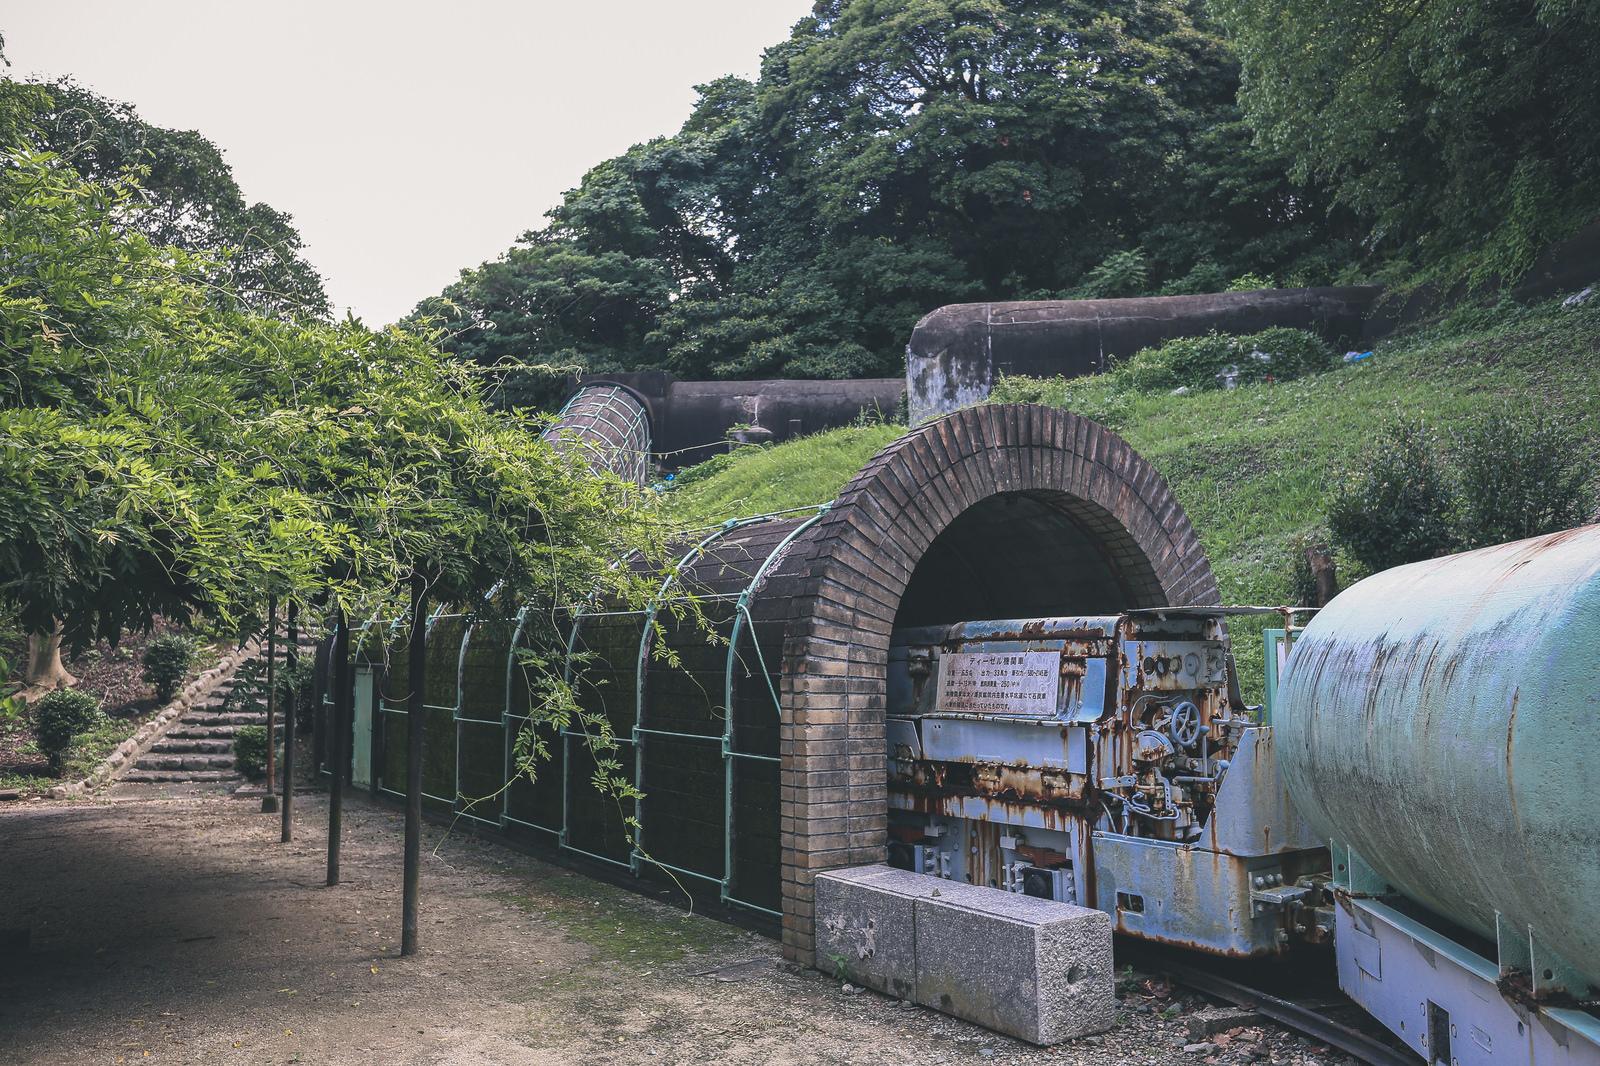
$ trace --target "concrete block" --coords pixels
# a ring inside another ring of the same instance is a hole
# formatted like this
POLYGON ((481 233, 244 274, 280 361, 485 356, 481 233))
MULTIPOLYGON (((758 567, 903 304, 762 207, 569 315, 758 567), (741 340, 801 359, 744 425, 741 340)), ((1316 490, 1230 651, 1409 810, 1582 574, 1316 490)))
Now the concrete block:
POLYGON ((885 866, 867 866, 819 873, 815 879, 815 958, 818 969, 899 999, 910 999, 914 997, 915 957, 914 903, 917 886, 906 879, 919 876, 885 866))
POLYGON ((816 965, 831 974, 836 968, 855 983, 938 1010, 1038 1045, 1106 1031, 1114 1023, 1115 1005, 1111 921, 1103 912, 903 871, 879 864, 816 874, 816 965))
POLYGON ((916 1002, 1041 1046, 1105 1031, 1114 1024, 1115 1002, 1111 921, 1103 912, 991 889, 972 888, 983 897, 975 902, 965 894, 916 900, 916 1002))

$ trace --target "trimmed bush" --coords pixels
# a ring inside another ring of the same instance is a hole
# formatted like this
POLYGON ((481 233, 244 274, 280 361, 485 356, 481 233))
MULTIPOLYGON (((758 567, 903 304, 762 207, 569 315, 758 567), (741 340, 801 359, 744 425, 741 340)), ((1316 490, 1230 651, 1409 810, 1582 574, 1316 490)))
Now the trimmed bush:
POLYGON ((52 771, 60 773, 64 757, 71 748, 75 738, 93 728, 102 717, 97 699, 79 690, 63 689, 51 692, 40 698, 34 705, 35 728, 38 748, 48 759, 52 771))
POLYGON ((266 727, 258 725, 241 726, 234 734, 234 755, 237 769, 247 777, 255 780, 265 776, 267 747, 266 727))
POLYGON ((1459 547, 1454 523, 1455 498, 1436 434, 1421 420, 1401 418, 1376 434, 1355 468, 1346 477, 1329 508, 1328 525, 1333 536, 1356 561, 1373 573, 1395 566, 1445 554, 1459 547))
POLYGON ((195 644, 190 638, 176 635, 164 635, 153 640, 147 648, 142 659, 144 681, 154 686, 157 699, 160 703, 169 702, 176 694, 187 677, 195 656, 195 644))

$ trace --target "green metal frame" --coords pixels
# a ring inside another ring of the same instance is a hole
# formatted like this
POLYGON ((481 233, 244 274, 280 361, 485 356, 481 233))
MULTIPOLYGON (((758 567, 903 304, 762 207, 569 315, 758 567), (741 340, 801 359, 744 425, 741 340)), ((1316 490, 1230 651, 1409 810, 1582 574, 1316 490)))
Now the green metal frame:
POLYGON ((1262 710, 1262 725, 1272 725, 1280 680, 1279 653, 1286 645, 1291 649, 1294 642, 1303 631, 1302 627, 1270 628, 1263 630, 1264 656, 1264 702, 1262 710))
MULTIPOLYGON (((619 449, 626 450, 626 443, 640 427, 648 424, 648 412, 638 398, 620 387, 612 385, 607 396, 591 400, 600 408, 619 395, 626 395, 638 405, 639 411, 630 421, 626 427, 622 427, 607 415, 598 411, 592 416, 621 434, 619 449)), ((589 389, 601 386, 592 386, 577 390, 562 406, 555 417, 555 422, 542 435, 547 440, 581 444, 589 449, 606 469, 612 469, 601 446, 590 440, 569 438, 560 434, 560 421, 570 413, 573 406, 589 389)), ((630 472, 618 474, 643 485, 648 467, 650 440, 646 433, 644 448, 631 450, 634 458, 630 472)))
MULTIPOLYGON (((653 737, 716 743, 723 762, 724 798, 723 868, 720 875, 681 867, 652 857, 644 849, 645 810, 642 801, 634 800, 635 835, 627 860, 581 848, 571 840, 572 739, 589 737, 580 725, 561 728, 561 825, 539 824, 511 814, 511 788, 503 787, 497 812, 489 817, 467 808, 462 799, 462 725, 499 726, 503 732, 501 777, 508 786, 512 779, 515 737, 532 719, 512 710, 521 647, 527 635, 532 605, 517 610, 506 655, 503 703, 493 717, 467 703, 467 658, 470 645, 492 607, 486 602, 477 613, 462 614, 436 609, 427 620, 430 638, 441 620, 464 619, 456 661, 455 700, 451 706, 424 703, 425 711, 450 712, 456 733, 455 797, 424 792, 425 797, 479 823, 502 828, 514 826, 551 835, 560 849, 640 874, 649 866, 716 885, 721 902, 779 918, 778 911, 739 897, 734 880, 735 767, 739 760, 777 764, 779 757, 739 749, 733 709, 742 642, 749 638, 763 680, 771 696, 774 716, 781 719, 781 701, 772 669, 755 637, 751 604, 759 587, 797 539, 826 515, 830 504, 726 521, 708 531, 676 561, 644 609, 620 611, 575 609, 566 636, 564 678, 571 683, 585 620, 609 617, 637 617, 642 620, 635 669, 633 726, 615 739, 634 748, 635 781, 642 781, 645 747, 653 737), (811 511, 766 554, 740 591, 693 596, 697 602, 733 601, 723 679, 722 705, 723 729, 718 733, 696 734, 649 728, 645 714, 649 662, 661 610, 691 595, 678 590, 683 573, 730 533, 753 525, 811 511)), ((378 791, 399 799, 405 794, 387 784, 387 759, 373 769, 378 791)), ((379 715, 405 715, 407 707, 390 702, 380 684, 376 704, 379 715)), ((386 644, 391 645, 404 634, 405 618, 387 621, 386 644)), ((360 648, 370 627, 380 622, 375 617, 362 624, 351 647, 360 648)))

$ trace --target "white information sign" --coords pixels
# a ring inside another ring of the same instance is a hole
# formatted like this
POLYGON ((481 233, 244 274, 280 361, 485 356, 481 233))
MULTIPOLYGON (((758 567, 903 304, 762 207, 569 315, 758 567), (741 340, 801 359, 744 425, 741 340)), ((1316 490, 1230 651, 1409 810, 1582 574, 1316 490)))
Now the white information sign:
POLYGON ((948 653, 941 656, 937 693, 937 710, 949 712, 1048 717, 1055 714, 1059 683, 1060 655, 1052 651, 996 652, 948 653))

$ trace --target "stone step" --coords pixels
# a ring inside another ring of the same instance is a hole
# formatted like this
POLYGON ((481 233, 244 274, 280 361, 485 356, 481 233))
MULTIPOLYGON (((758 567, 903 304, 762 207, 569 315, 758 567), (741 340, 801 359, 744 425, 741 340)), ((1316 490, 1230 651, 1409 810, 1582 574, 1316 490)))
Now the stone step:
POLYGON ((166 733, 164 739, 183 740, 225 740, 230 743, 240 727, 235 725, 212 726, 194 723, 184 720, 166 733))
POLYGON ((150 752, 139 758, 135 765, 136 770, 165 771, 223 771, 232 772, 234 768, 234 758, 231 753, 217 754, 192 753, 186 754, 166 754, 150 752))
POLYGON ((202 711, 191 711, 182 718, 182 723, 186 726, 232 726, 265 724, 265 715, 245 712, 225 711, 210 712, 202 711))
POLYGON ((243 779, 236 771, 172 771, 133 769, 123 776, 122 781, 146 783, 224 782, 243 779))
POLYGON ((170 733, 150 749, 149 755, 176 754, 225 754, 232 753, 234 742, 231 737, 195 738, 174 736, 170 733))

